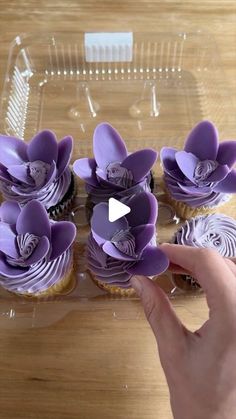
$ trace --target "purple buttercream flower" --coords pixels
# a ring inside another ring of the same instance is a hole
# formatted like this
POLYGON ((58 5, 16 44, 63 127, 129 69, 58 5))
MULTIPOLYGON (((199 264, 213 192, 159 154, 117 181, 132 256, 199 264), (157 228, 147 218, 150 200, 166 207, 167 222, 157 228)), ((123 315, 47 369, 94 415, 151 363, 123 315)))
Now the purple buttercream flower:
POLYGON ((157 158, 157 152, 151 149, 145 149, 129 154, 128 153, 124 142, 116 130, 110 125, 106 123, 101 123, 96 128, 94 133, 93 142, 94 158, 83 158, 75 161, 73 167, 75 173, 81 178, 85 180, 88 193, 98 202, 104 201, 115 194, 122 196, 122 194, 129 196, 125 192, 130 191, 130 196, 135 192, 133 188, 138 185, 142 185, 142 189, 145 189, 145 183, 149 182, 150 171, 157 158))
POLYGON ((228 194, 236 192, 236 171, 233 167, 236 162, 236 141, 226 141, 219 143, 218 132, 215 126, 210 121, 203 121, 196 125, 190 133, 185 143, 184 150, 180 151, 173 148, 164 147, 161 151, 161 159, 164 171, 168 178, 174 180, 180 191, 193 196, 199 196, 209 195, 210 192, 228 194))
POLYGON ((66 173, 70 160, 72 151, 73 141, 70 136, 65 137, 58 144, 55 134, 49 130, 45 130, 40 132, 27 144, 18 138, 0 135, 0 189, 7 200, 17 200, 20 204, 24 204, 30 200, 41 198, 45 196, 45 205, 47 208, 57 203, 65 193, 70 183, 70 176, 66 173), (55 184, 55 193, 52 192, 52 185, 55 184), (50 202, 46 204, 50 194, 50 202))
POLYGON ((0 279, 11 278, 13 281, 29 273, 31 269, 36 270, 37 266, 41 266, 42 262, 50 263, 58 258, 69 249, 75 237, 76 231, 74 224, 69 222, 56 222, 49 220, 46 210, 38 201, 33 200, 22 208, 15 202, 5 201, 0 207, 0 279))
POLYGON ((91 222, 91 233, 88 243, 88 263, 91 270, 95 273, 97 278, 103 281, 125 287, 130 287, 129 280, 133 274, 150 276, 159 274, 163 272, 168 268, 169 262, 162 250, 155 245, 155 225, 157 217, 157 202, 155 198, 151 193, 142 192, 132 197, 129 201, 130 213, 114 222, 110 222, 108 218, 108 203, 101 203, 95 206, 91 222))

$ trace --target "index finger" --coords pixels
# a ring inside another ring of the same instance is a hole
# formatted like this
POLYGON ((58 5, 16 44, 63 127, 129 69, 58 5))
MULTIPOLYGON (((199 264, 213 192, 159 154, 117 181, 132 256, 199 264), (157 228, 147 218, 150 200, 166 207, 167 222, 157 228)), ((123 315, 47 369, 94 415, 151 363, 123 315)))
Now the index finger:
POLYGON ((197 280, 203 289, 205 291, 209 307, 214 309, 221 308, 222 312, 222 305, 225 307, 229 305, 232 301, 235 303, 236 288, 236 280, 231 270, 222 257, 216 252, 210 249, 202 249, 179 245, 164 244, 160 246, 164 252, 173 264, 178 266, 191 273, 197 280))

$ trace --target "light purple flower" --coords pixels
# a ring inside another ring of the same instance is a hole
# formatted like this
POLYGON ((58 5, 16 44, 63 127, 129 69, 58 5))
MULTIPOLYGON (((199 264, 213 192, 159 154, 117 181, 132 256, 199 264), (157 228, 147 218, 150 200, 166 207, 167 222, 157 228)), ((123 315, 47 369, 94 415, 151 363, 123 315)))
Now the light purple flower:
POLYGON ((58 143, 55 134, 48 130, 40 131, 27 145, 24 141, 14 137, 0 135, 0 189, 4 193, 7 184, 8 191, 18 197, 22 196, 22 200, 27 197, 33 199, 61 177, 69 165, 72 151, 73 142, 72 138, 68 136, 64 138, 58 143))
POLYGON ((198 196, 206 194, 210 192, 221 193, 236 193, 236 171, 233 167, 236 162, 236 141, 226 141, 219 143, 218 132, 214 124, 209 121, 202 121, 193 128, 188 137, 185 143, 184 150, 179 152, 177 149, 166 147, 162 148, 160 155, 164 171, 170 177, 175 180, 180 189, 185 193, 198 196))
POLYGON ((129 281, 132 275, 156 275, 162 273, 168 268, 169 262, 167 258, 160 248, 153 244, 155 241, 155 225, 157 217, 157 202, 155 198, 151 193, 142 192, 130 199, 128 204, 131 209, 130 213, 114 222, 109 222, 108 217, 108 203, 101 203, 95 206, 91 220, 91 234, 88 244, 88 264, 97 277, 106 282, 118 284, 122 286, 130 286, 129 281))
POLYGON ((74 240, 76 232, 74 224, 69 222, 56 222, 49 220, 46 210, 38 201, 33 200, 22 208, 15 202, 11 202, 5 201, 0 207, 0 277, 17 277, 23 273, 27 273, 32 267, 44 260, 50 262, 60 257, 71 245, 74 240))
POLYGON ((150 171, 157 158, 157 152, 151 149, 142 149, 129 155, 124 142, 116 130, 112 126, 107 123, 101 123, 96 128, 94 133, 93 142, 94 158, 83 158, 75 161, 73 167, 75 173, 86 182, 88 192, 99 189, 106 189, 110 194, 119 193, 141 183, 150 175, 150 171))

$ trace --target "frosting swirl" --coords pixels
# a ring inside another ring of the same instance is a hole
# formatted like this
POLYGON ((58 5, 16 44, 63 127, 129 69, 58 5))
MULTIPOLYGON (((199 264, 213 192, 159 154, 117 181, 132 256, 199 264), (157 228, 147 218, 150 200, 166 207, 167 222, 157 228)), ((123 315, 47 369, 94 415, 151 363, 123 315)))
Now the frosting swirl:
POLYGON ((175 235, 175 242, 181 245, 185 245, 202 248, 210 248, 216 250, 224 257, 232 257, 236 256, 236 220, 223 214, 210 214, 212 215, 199 216, 186 221, 175 235))
POLYGON ((205 160, 203 161, 199 161, 196 166, 195 168, 193 177, 196 184, 200 186, 209 186, 212 184, 208 181, 207 183, 207 180, 209 177, 215 170, 219 165, 216 161, 210 160, 205 160))
POLYGON ((205 207, 213 208, 217 206, 227 202, 230 200, 231 196, 230 194, 221 193, 213 192, 211 189, 209 192, 202 194, 200 193, 197 195, 190 194, 181 189, 176 180, 168 174, 164 172, 164 179, 167 187, 172 197, 178 201, 181 201, 194 208, 199 207, 205 207))
POLYGON ((14 292, 21 294, 35 294, 40 293, 46 290, 50 287, 56 284, 67 273, 71 263, 72 263, 72 251, 70 248, 56 259, 52 261, 49 261, 45 258, 34 265, 26 272, 14 277, 3 277, 5 278, 0 277, 0 283, 3 287, 9 291, 14 292))
MULTIPOLYGON (((28 194, 27 189, 23 190, 21 194, 15 193, 12 189, 10 184, 1 181, 1 190, 3 195, 6 200, 18 202, 22 206, 26 204, 33 199, 36 199, 43 204, 46 209, 48 209, 53 206, 59 203, 62 199, 66 193, 70 185, 72 173, 68 167, 61 176, 52 183, 46 187, 37 191, 36 189, 33 194, 31 190, 28 194)), ((39 183, 42 182, 45 167, 37 164, 36 166, 34 165, 30 168, 32 175, 39 183)))

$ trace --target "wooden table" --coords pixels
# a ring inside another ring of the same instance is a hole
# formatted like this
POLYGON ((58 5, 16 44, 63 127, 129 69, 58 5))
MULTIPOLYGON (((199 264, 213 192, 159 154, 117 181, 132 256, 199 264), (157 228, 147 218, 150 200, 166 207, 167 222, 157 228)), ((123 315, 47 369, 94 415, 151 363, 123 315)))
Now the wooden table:
MULTIPOLYGON (((73 310, 64 316, 66 309, 62 302, 60 306, 61 319, 52 325, 38 329, 1 330, 0 349, 0 419, 7 419, 55 419, 91 419, 95 418, 112 419, 171 419, 168 391, 156 351, 156 344, 138 301, 116 301, 112 303, 105 301, 98 306, 90 305, 77 309, 73 304, 73 310)), ((183 30, 187 32, 201 29, 209 31, 214 35, 218 44, 225 76, 231 91, 233 101, 236 103, 236 18, 235 1, 207 0, 178 2, 170 0, 158 1, 121 0, 117 2, 110 0, 103 1, 83 0, 46 0, 8 1, 0 0, 0 82, 1 86, 6 66, 6 56, 9 43, 17 34, 24 32, 34 32, 106 30, 144 30, 148 27, 150 31, 183 30)), ((207 318, 205 299, 181 299, 174 303, 177 313, 190 329, 195 329, 207 318)), ((54 308, 53 303, 48 310, 49 324, 54 308)), ((233 111, 230 122, 236 128, 233 111)))

